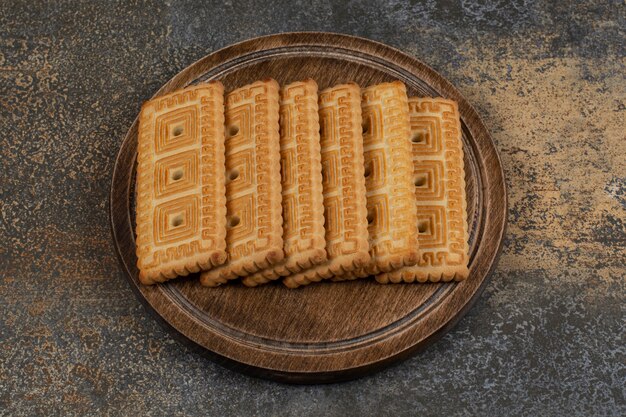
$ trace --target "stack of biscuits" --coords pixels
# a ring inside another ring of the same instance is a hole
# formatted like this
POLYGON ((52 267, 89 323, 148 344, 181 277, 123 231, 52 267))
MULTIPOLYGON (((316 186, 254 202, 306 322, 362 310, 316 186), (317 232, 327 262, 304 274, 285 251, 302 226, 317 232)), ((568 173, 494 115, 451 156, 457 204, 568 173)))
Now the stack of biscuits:
POLYGON ((272 79, 244 86, 224 95, 224 87, 218 82, 197 85, 148 101, 143 105, 139 119, 137 180, 136 243, 140 282, 150 285, 198 272, 203 286, 214 287, 238 279, 249 288, 279 280, 292 289, 315 282, 349 280, 373 276, 380 283, 464 280, 468 275, 468 235, 461 127, 457 103, 442 98, 408 98, 404 84, 398 81, 362 88, 351 82, 320 91, 314 80, 298 81, 282 87, 272 79))

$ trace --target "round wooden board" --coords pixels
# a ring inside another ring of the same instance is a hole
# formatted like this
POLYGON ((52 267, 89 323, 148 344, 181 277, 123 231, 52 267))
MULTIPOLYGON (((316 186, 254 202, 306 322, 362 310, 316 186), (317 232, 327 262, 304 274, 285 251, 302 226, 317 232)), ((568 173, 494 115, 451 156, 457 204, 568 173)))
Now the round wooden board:
POLYGON ((179 338, 226 366, 255 375, 288 382, 305 383, 330 382, 354 378, 379 369, 414 352, 439 338, 459 320, 480 294, 499 254, 506 223, 506 188, 500 160, 491 138, 479 116, 458 91, 439 74, 415 59, 395 49, 373 41, 344 35, 324 33, 287 33, 249 40, 212 53, 186 68, 161 88, 156 96, 196 83, 214 79, 222 81, 228 91, 257 80, 272 77, 282 84, 307 78, 315 79, 321 89, 353 80, 363 87, 397 78, 406 84, 410 96, 440 96, 458 101, 462 120, 470 235, 470 277, 464 282, 417 284, 380 285, 372 280, 315 284, 292 291, 278 282, 252 289, 236 283, 216 288, 203 288, 194 276, 155 286, 140 286, 137 276, 134 235, 134 180, 137 145, 137 120, 133 123, 121 146, 114 170, 110 198, 110 211, 113 239, 124 270, 135 293, 147 308, 179 338))

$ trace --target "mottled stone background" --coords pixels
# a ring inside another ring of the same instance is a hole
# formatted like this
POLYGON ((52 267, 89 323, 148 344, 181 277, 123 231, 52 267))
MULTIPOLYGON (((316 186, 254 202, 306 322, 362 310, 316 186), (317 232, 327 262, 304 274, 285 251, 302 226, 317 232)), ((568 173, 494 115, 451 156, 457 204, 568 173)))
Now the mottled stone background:
POLYGON ((541 2, 531 0, 336 2, 319 6, 310 1, 242 2, 55 2, 6 0, 0 3, 0 132, 2 163, 0 318, 0 415, 285 415, 294 416, 317 415, 459 415, 625 415, 626 133, 626 7, 623 1, 541 2), (215 49, 258 35, 295 30, 335 31, 363 36, 392 45, 424 61, 453 82, 484 117, 501 154, 509 188, 509 227, 500 262, 484 295, 455 329, 420 355, 373 376, 347 383, 322 386, 289 386, 243 376, 209 362, 173 340, 139 305, 120 271, 111 243, 106 204, 114 157, 141 104, 178 71, 215 49))

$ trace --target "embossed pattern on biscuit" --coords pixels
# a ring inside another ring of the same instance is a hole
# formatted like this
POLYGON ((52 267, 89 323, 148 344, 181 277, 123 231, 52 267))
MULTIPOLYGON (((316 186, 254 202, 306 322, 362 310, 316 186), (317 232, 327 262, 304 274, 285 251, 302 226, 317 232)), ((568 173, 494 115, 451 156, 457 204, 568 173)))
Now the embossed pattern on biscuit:
POLYGON ((223 86, 218 82, 192 87, 150 100, 143 105, 139 118, 137 170, 136 248, 140 281, 144 284, 152 284, 179 276, 212 268, 225 262, 226 258, 225 236, 224 147, 224 127, 223 86))
POLYGON ((377 275, 376 280, 381 283, 396 282, 464 280, 468 275, 468 234, 463 157, 460 118, 456 102, 439 98, 410 98, 409 103, 415 188, 420 250, 420 259, 416 266, 402 268, 392 272, 377 275))
POLYGON ((360 89, 354 82, 327 89, 319 94, 319 108, 321 131, 321 152, 325 226, 327 260, 319 266, 285 277, 283 283, 289 287, 294 288, 337 275, 341 275, 363 266, 370 260, 367 227, 367 222, 361 117, 360 89))
POLYGON ((226 156, 227 244, 228 260, 226 264, 201 274, 201 284, 208 286, 217 286, 237 277, 251 274, 275 264, 283 259, 280 166, 279 120, 279 85, 273 80, 256 82, 233 91, 226 96, 226 156))
POLYGON ((411 149, 408 101, 404 84, 398 81, 371 86, 362 90, 363 135, 368 217, 368 224, 371 260, 364 268, 341 277, 334 277, 333 280, 352 279, 394 270, 403 266, 412 266, 418 262, 418 231, 414 182, 412 178, 413 168, 411 149))
POLYGON ((246 286, 256 286, 316 265, 326 260, 324 229, 324 209, 323 205, 319 123, 317 85, 314 80, 295 82, 281 89, 280 118, 280 137, 283 228, 283 235, 285 258, 275 266, 245 277, 242 281, 246 286))

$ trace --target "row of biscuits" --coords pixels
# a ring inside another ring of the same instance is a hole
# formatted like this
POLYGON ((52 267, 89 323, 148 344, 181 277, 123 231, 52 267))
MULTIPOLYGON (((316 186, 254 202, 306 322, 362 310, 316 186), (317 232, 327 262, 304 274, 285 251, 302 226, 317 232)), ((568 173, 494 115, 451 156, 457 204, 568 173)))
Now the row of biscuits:
POLYGON ((355 83, 343 84, 319 92, 313 80, 292 83, 282 88, 273 80, 263 80, 235 90, 225 96, 219 81, 192 87, 145 102, 140 115, 137 176, 137 253, 140 282, 151 284, 202 270, 200 282, 207 286, 217 286, 239 277, 249 287, 280 279, 291 288, 326 279, 343 280, 374 275, 379 283, 466 279, 468 260, 466 206, 459 113, 455 102, 442 99, 407 98, 405 86, 400 82, 385 83, 361 89, 355 83))

